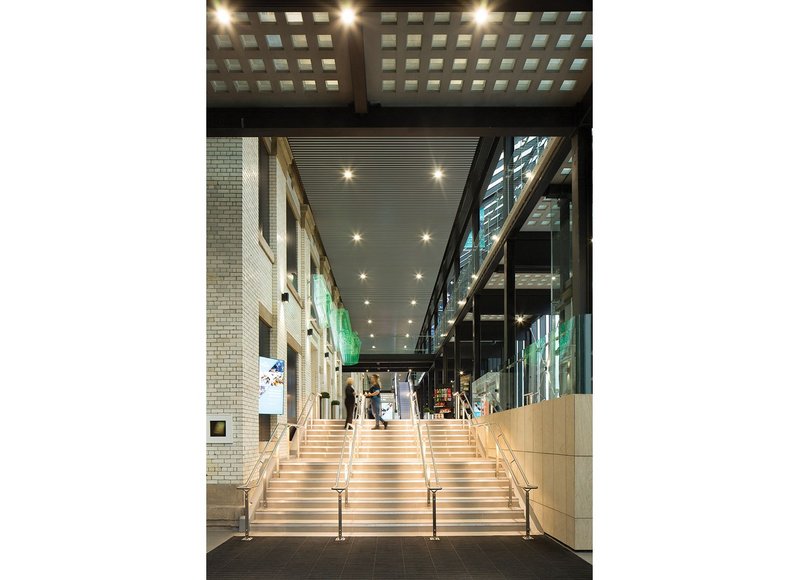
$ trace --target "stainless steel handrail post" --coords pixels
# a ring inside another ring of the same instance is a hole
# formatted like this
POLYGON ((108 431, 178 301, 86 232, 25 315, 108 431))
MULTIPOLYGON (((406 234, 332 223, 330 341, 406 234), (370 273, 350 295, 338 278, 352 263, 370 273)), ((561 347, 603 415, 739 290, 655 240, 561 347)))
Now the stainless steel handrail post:
POLYGON ((244 492, 245 512, 245 537, 242 539, 245 541, 249 541, 252 539, 249 533, 250 528, 249 519, 249 490, 245 488, 244 492))
POLYGON ((436 493, 441 488, 433 488, 428 491, 432 493, 432 519, 433 533, 429 540, 438 541, 441 539, 437 535, 436 502, 436 493))
POLYGON ((340 489, 336 490, 338 493, 338 536, 333 541, 340 542, 345 540, 342 534, 343 529, 343 525, 342 521, 343 519, 342 506, 342 499, 341 494, 343 490, 340 489))
POLYGON ((524 540, 532 540, 534 537, 530 533, 530 513, 529 492, 533 488, 529 486, 525 486, 525 504, 526 524, 526 528, 525 535, 521 538, 524 540))
POLYGON ((342 491, 344 494, 344 502, 348 506, 348 491, 352 470, 352 465, 354 457, 357 451, 359 429, 362 425, 364 413, 364 399, 361 395, 357 402, 356 411, 356 415, 353 420, 354 426, 348 425, 343 438, 335 484, 331 489, 338 493, 337 501, 338 505, 338 535, 335 539, 336 542, 344 541, 343 530, 342 491), (347 466, 344 466, 344 450, 349 447, 349 458, 347 466), (343 486, 340 484, 342 466, 345 471, 343 486))

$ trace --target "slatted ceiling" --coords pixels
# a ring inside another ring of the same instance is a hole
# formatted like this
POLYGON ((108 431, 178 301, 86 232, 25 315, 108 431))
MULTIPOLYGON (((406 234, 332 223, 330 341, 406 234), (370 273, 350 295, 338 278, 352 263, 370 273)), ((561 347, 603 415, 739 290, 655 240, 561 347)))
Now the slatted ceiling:
POLYGON ((290 143, 319 231, 353 326, 363 340, 362 351, 370 353, 399 353, 414 349, 477 144, 478 138, 393 138, 289 138, 290 143), (443 169, 444 177, 439 183, 432 175, 436 167, 443 169), (342 174, 346 167, 354 172, 352 181, 345 181, 342 174), (423 232, 431 233, 432 241, 426 245, 420 240, 423 232), (356 231, 364 237, 357 245, 351 238, 356 231), (358 279, 361 272, 368 273, 365 282, 358 279), (424 274, 421 282, 415 279, 416 271, 424 274))

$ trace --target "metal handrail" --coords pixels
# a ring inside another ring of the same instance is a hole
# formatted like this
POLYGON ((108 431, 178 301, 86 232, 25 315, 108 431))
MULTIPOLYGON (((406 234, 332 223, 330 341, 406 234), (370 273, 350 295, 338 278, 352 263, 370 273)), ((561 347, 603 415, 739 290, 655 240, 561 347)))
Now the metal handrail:
POLYGON ((301 449, 301 445, 307 442, 307 423, 314 411, 317 407, 315 403, 320 399, 321 395, 316 392, 312 392, 306 401, 300 414, 296 425, 298 430, 300 431, 299 439, 297 441, 297 458, 300 459, 301 449))
MULTIPOLYGON (((268 468, 272 461, 273 457, 276 459, 276 466, 279 473, 279 455, 275 456, 275 452, 279 450, 281 442, 290 428, 294 424, 285 423, 277 426, 268 440, 263 452, 260 455, 245 484, 236 487, 244 492, 244 496, 245 536, 243 540, 250 540, 249 529, 249 495, 250 491, 259 487, 268 468), (270 443, 274 442, 270 450, 270 443), (280 432, 276 440, 275 436, 280 432)), ((261 501, 263 501, 263 489, 261 489, 261 501)))
POLYGON ((417 436, 423 468, 423 472, 427 491, 427 505, 431 505, 431 493, 432 495, 432 516, 433 534, 430 540, 437 540, 441 539, 437 535, 436 502, 436 493, 442 490, 439 479, 428 425, 425 425, 430 451, 431 461, 433 468, 435 481, 435 485, 431 485, 429 473, 424 446, 424 442, 421 433, 418 402, 417 396, 414 391, 411 395, 411 401, 412 407, 411 412, 412 422, 417 432, 417 436))
MULTIPOLYGON (((300 420, 296 423, 286 423, 276 426, 244 484, 236 487, 244 492, 245 535, 243 540, 251 540, 249 533, 250 504, 249 499, 250 492, 260 486, 266 473, 270 472, 268 468, 274 457, 276 470, 279 476, 279 454, 275 456, 275 452, 279 450, 282 441, 291 426, 306 433, 306 424, 310 415, 309 411, 313 409, 312 403, 319 397, 318 393, 311 393, 306 402, 300 414, 300 420), (273 444, 270 449, 270 442, 273 444)), ((259 501, 265 504, 264 491, 263 487, 260 492, 259 501)), ((299 458, 300 441, 298 441, 297 455, 299 458)))
POLYGON ((342 500, 341 493, 345 493, 345 502, 348 506, 348 489, 352 472, 352 464, 358 448, 359 442, 358 436, 361 430, 360 428, 363 422, 365 397, 359 394, 356 398, 356 407, 354 421, 354 426, 350 424, 345 425, 346 430, 343 438, 335 484, 331 489, 337 492, 338 496, 338 535, 334 541, 344 541, 345 539, 342 534, 343 521, 342 500), (349 458, 348 463, 344 470, 344 483, 340 486, 341 478, 341 472, 343 465, 344 451, 349 447, 349 458))
MULTIPOLYGON (((492 436, 495 443, 497 466, 496 471, 496 475, 498 475, 500 457, 504 465, 505 470, 509 477, 508 507, 512 507, 512 496, 514 483, 521 502, 521 495, 518 491, 520 487, 525 493, 526 534, 523 537, 524 540, 530 540, 534 538, 530 534, 530 515, 529 492, 533 489, 538 489, 538 486, 530 484, 519 464, 515 453, 507 441, 501 428, 489 423, 483 423, 480 427, 485 427, 492 436), (513 460, 509 462, 502 447, 499 442, 500 438, 504 440, 513 460), (524 481, 522 486, 512 468, 513 464, 515 464, 524 481), (499 438, 493 431, 494 427, 498 428, 500 433, 499 438)), ((463 392, 458 392, 457 395, 462 401, 460 406, 463 418, 466 419, 466 410, 468 409, 471 413, 471 417, 468 418, 469 428, 475 428, 478 426, 473 423, 474 415, 468 400, 463 392)))

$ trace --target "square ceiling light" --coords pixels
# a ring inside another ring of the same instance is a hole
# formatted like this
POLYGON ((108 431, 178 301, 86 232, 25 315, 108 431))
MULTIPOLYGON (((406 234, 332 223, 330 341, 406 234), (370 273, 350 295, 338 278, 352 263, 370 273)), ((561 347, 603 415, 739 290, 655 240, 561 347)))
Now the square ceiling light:
POLYGON ((266 41, 268 48, 273 49, 282 49, 283 47, 282 40, 280 35, 266 35, 266 41))
POLYGON ((396 42, 396 34, 381 34, 381 48, 386 49, 395 49, 397 45, 396 42))
POLYGON ((463 49, 467 49, 471 47, 472 38, 472 34, 459 34, 457 38, 456 48, 463 49))
POLYGON ((567 23, 580 23, 584 21, 585 12, 579 11, 573 11, 569 13, 567 19, 567 23))
POLYGON ((462 58, 457 58, 453 60, 452 69, 453 72, 459 72, 466 71, 468 63, 468 59, 462 58))
POLYGON ((542 13, 541 19, 540 23, 556 23, 559 13, 560 12, 546 12, 546 11, 542 13))
POLYGON ((539 49, 545 49, 549 38, 549 34, 535 34, 530 48, 539 49))
POLYGON ((397 23, 397 12, 381 12, 381 23, 386 24, 397 23))
POLYGON ((251 72, 265 72, 266 68, 263 59, 249 59, 249 64, 251 72))
POLYGON ((242 70, 240 62, 238 59, 223 59, 228 72, 241 72, 242 70))
POLYGON ((219 35, 214 35, 214 38, 217 48, 221 50, 228 49, 232 49, 233 47, 231 39, 229 35, 225 34, 219 35))
POLYGON ((569 69, 571 71, 580 71, 584 70, 588 59, 582 58, 574 59, 569 69))
POLYGON ((234 86, 237 92, 250 92, 250 88, 248 82, 244 80, 236 80, 232 82, 234 82, 234 86))
POLYGON ((317 44, 320 49, 332 49, 333 47, 332 39, 332 35, 326 34, 318 34, 317 37, 317 44))
POLYGON ((321 59, 323 72, 336 72, 337 68, 335 59, 321 59))
POLYGON ((550 91, 553 85, 553 81, 551 80, 542 80, 539 85, 538 88, 539 91, 550 91))
POLYGON ((396 58, 383 58, 382 61, 381 70, 384 72, 396 72, 396 58))
POLYGON ((317 92, 316 81, 312 80, 305 80, 303 81, 302 82, 304 91, 309 92, 317 92))
POLYGON ((405 72, 418 72, 420 69, 420 59, 416 58, 406 58, 405 61, 405 72))
POLYGON ((382 90, 385 92, 396 92, 396 81, 392 79, 383 79, 382 82, 382 90))
POLYGON ((339 91, 339 85, 338 80, 326 80, 325 83, 325 87, 327 91, 331 92, 335 92, 339 91))
POLYGON ((434 24, 446 24, 450 22, 450 12, 434 12, 434 24))
POLYGON ((486 34, 482 37, 481 48, 496 48, 498 40, 498 34, 486 34))
POLYGON ((227 92, 227 86, 225 82, 220 80, 212 80, 211 83, 212 89, 213 87, 214 92, 227 92))
POLYGON ((327 23, 330 21, 328 12, 312 12, 314 23, 327 23))
POLYGON ((414 92, 418 91, 418 80, 412 79, 408 79, 410 80, 405 80, 404 86, 404 90, 407 92, 414 92))
POLYGON ((561 91, 572 91, 576 85, 576 81, 574 80, 564 80, 560 88, 561 91))
POLYGON ((276 23, 276 16, 275 12, 258 12, 259 19, 261 23, 276 23))
POLYGON ((481 58, 477 60, 475 71, 489 71, 492 63, 492 58, 481 58))
POLYGON ((213 59, 207 59, 207 72, 215 71, 219 71, 218 66, 215 60, 213 59))
POLYGON ((308 43, 307 38, 303 33, 298 35, 291 35, 292 44, 295 49, 308 49, 308 43))
POLYGON ((504 58, 501 62, 500 67, 500 71, 513 71, 516 62, 516 58, 504 58))
POLYGON ((540 59, 536 58, 526 58, 523 68, 524 71, 536 71, 539 65, 540 59))
POLYGON ((293 81, 289 80, 282 80, 278 83, 280 84, 280 88, 282 92, 294 92, 294 86, 293 81))
POLYGON ((441 80, 432 79, 427 81, 427 85, 426 87, 427 91, 433 92, 437 92, 440 91, 441 80))
POLYGON ((246 50, 258 49, 258 44, 255 35, 240 35, 240 39, 242 44, 242 47, 246 50))
POLYGON ((408 24, 423 24, 424 14, 423 12, 408 12, 407 20, 408 24))
POLYGON ((522 34, 510 34, 506 43, 506 49, 519 49, 522 47, 524 35, 522 34))
POLYGON ((570 48, 574 39, 574 34, 561 34, 557 42, 556 48, 561 49, 570 48))
POLYGON ((530 80, 518 80, 515 89, 517 91, 524 92, 528 90, 530 88, 531 82, 530 80))
POLYGON ((408 34, 406 37, 406 49, 421 49, 422 39, 422 34, 408 34))
POLYGON ((592 43, 593 35, 591 34, 587 34, 584 39, 582 45, 581 43, 581 48, 592 48, 592 43))
POLYGON ((549 60, 546 69, 549 72, 559 72, 563 63, 563 59, 555 58, 549 60))
POLYGON ((528 23, 531 21, 533 13, 531 12, 516 12, 514 18, 514 23, 519 24, 523 24, 528 23))
POLYGON ((486 81, 484 80, 474 80, 472 81, 471 90, 474 91, 484 91, 486 83, 486 81))
POLYGON ((444 58, 430 58, 429 61, 429 66, 428 71, 443 71, 444 63, 444 58))
POLYGON ((431 46, 435 49, 445 49, 447 44, 447 34, 434 34, 432 37, 432 41, 431 46))
POLYGON ((277 72, 288 72, 289 70, 288 63, 287 59, 273 59, 273 66, 277 72))
POLYGON ((286 12, 285 15, 287 23, 291 25, 299 25, 303 23, 302 12, 286 12))
POLYGON ((453 79, 455 80, 450 80, 449 87, 449 91, 461 91, 463 87, 463 80, 457 79, 453 79))
POLYGON ((267 80, 257 80, 256 83, 259 91, 262 92, 270 92, 273 90, 271 81, 267 80))
POLYGON ((508 80, 496 80, 494 84, 493 90, 497 92, 506 91, 509 83, 508 80))
POLYGON ((297 64, 299 72, 313 72, 312 62, 311 59, 297 59, 297 64))

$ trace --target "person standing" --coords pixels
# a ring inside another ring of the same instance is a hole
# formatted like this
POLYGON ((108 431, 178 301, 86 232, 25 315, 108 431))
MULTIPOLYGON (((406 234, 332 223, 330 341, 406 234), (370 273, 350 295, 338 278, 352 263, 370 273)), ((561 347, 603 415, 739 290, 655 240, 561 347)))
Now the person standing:
POLYGON ((375 426, 372 430, 380 429, 379 428, 381 420, 386 430, 388 427, 388 422, 382 419, 381 402, 380 394, 381 390, 379 380, 379 376, 376 374, 372 374, 370 378, 371 386, 368 393, 365 396, 371 399, 371 406, 375 419, 375 426))
POLYGON ((346 380, 345 395, 346 418, 344 428, 347 429, 347 426, 353 424, 353 418, 355 403, 355 392, 353 386, 353 380, 351 377, 346 380))

